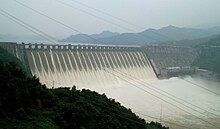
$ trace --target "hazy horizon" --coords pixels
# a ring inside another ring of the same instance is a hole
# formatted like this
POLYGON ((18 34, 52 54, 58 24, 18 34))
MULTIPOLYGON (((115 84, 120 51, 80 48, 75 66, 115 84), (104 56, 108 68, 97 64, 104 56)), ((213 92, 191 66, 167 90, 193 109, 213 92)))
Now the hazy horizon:
MULTIPOLYGON (((37 1, 17 0, 20 2, 44 14, 86 34, 100 33, 106 30, 122 33, 127 32, 139 32, 149 28, 158 29, 170 25, 181 27, 206 28, 220 25, 220 19, 219 8, 220 0, 214 0, 210 1, 206 0, 178 0, 180 1, 172 0, 167 0, 166 2, 162 0, 150 0, 146 1, 124 0, 119 1, 117 0, 108 1, 96 0, 91 1, 87 0, 68 0, 64 1, 68 6, 61 3, 56 0, 49 0, 45 1, 41 0, 37 1), (110 15, 106 15, 100 12, 104 12, 110 15), (119 20, 117 18, 123 19, 119 20), (133 25, 138 25, 138 27, 133 25)), ((8 13, 38 29, 54 37, 63 37, 78 33, 44 17, 20 5, 13 0, 4 1, 2 0, 0 7, 3 10, 8 13)), ((23 36, 31 35, 37 35, 32 32, 24 28, 13 21, 0 14, 1 21, 0 24, 0 34, 7 34, 23 36)))

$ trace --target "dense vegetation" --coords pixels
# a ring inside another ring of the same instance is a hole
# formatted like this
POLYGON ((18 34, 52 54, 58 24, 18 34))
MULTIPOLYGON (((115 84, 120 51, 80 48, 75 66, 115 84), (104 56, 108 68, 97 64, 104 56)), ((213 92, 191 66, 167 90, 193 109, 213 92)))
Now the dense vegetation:
POLYGON ((149 124, 142 119, 137 116, 128 109, 122 106, 117 102, 113 99, 109 99, 103 94, 101 95, 95 92, 88 90, 78 90, 74 87, 70 88, 63 88, 49 89, 44 85, 39 82, 38 78, 34 77, 27 76, 23 70, 17 65, 8 63, 3 63, 1 60, 0 65, 0 128, 9 128, 34 129, 38 128, 47 129, 51 128, 52 129, 60 128, 67 129, 73 128, 74 129, 145 129, 143 128, 152 129, 166 129, 166 127, 162 127, 159 123, 152 122, 149 124))
POLYGON ((198 59, 194 62, 194 66, 195 65, 201 68, 210 70, 211 71, 215 72, 220 73, 220 66, 219 68, 220 64, 220 36, 218 36, 216 37, 209 40, 209 41, 198 46, 197 45, 198 52, 199 50, 199 55, 198 59))
POLYGON ((0 48, 0 60, 5 63, 13 62, 14 63, 20 67, 24 68, 24 67, 21 61, 17 58, 11 54, 6 51, 6 50, 1 47, 0 48))

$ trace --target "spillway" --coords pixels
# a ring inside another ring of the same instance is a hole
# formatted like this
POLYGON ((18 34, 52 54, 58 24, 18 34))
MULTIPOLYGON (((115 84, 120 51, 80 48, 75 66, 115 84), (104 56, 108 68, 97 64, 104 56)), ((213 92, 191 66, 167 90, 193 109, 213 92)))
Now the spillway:
POLYGON ((145 53, 141 48, 137 47, 120 47, 116 46, 112 47, 106 46, 91 46, 69 45, 28 45, 25 47, 26 61, 32 74, 39 77, 40 81, 50 87, 66 86, 71 87, 75 85, 80 88, 86 88, 94 86, 97 87, 101 87, 119 85, 126 83, 125 75, 135 79, 147 79, 156 78, 155 74, 147 57, 145 53))

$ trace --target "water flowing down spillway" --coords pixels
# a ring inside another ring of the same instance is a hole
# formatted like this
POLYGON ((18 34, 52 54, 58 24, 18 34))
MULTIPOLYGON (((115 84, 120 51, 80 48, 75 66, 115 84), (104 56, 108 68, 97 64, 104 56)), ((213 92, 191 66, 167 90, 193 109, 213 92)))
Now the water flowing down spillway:
POLYGON ((96 50, 64 49, 28 49, 27 52, 27 58, 30 69, 33 75, 39 77, 40 81, 45 84, 49 87, 66 86, 71 86, 75 85, 80 88, 101 87, 119 85, 126 83, 125 76, 129 76, 135 79, 148 79, 155 78, 155 74, 145 53, 141 51, 117 50, 96 50))

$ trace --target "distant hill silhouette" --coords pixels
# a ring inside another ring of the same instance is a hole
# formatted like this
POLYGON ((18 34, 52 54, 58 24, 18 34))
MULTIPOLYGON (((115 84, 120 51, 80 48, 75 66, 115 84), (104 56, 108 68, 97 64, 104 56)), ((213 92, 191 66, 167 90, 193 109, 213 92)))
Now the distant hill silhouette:
POLYGON ((100 39, 107 38, 119 35, 120 34, 116 32, 104 31, 102 33, 98 34, 86 35, 88 34, 81 34, 71 35, 71 36, 66 38, 62 40, 59 41, 61 42, 72 42, 87 43, 91 43, 98 42, 94 39, 100 39))
POLYGON ((174 46, 175 46, 190 47, 201 46, 201 45, 206 43, 207 42, 211 40, 209 39, 212 39, 216 37, 216 35, 212 35, 212 36, 195 39, 191 39, 193 40, 186 39, 177 41, 168 41, 157 43, 157 45, 174 46))
POLYGON ((177 27, 173 26, 169 25, 171 26, 164 27, 160 29, 148 29, 142 32, 136 33, 123 33, 121 34, 117 33, 113 33, 109 31, 106 31, 109 33, 108 36, 103 36, 104 34, 103 35, 104 32, 100 34, 94 34, 89 36, 95 39, 93 39, 89 38, 89 37, 82 34, 73 35, 62 40, 59 42, 71 42, 90 43, 106 44, 121 45, 140 45, 164 42, 171 41, 189 40, 193 40, 208 37, 213 35, 220 34, 220 27, 215 27, 207 29, 192 29, 194 28, 177 27), (96 39, 98 40, 93 40, 96 39))

